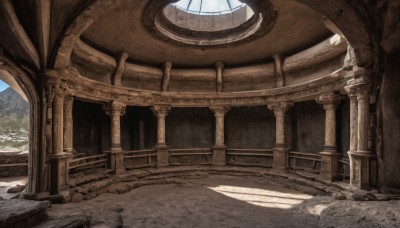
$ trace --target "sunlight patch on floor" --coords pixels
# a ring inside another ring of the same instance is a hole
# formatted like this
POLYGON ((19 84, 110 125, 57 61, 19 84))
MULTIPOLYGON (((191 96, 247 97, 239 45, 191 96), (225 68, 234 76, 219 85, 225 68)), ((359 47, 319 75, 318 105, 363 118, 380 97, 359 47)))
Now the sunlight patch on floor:
POLYGON ((285 209, 289 209, 296 205, 300 204, 304 201, 312 198, 312 196, 303 194, 294 194, 256 188, 250 188, 233 186, 221 185, 216 187, 209 187, 209 189, 222 194, 228 197, 238 200, 246 202, 253 205, 264 207, 285 209))

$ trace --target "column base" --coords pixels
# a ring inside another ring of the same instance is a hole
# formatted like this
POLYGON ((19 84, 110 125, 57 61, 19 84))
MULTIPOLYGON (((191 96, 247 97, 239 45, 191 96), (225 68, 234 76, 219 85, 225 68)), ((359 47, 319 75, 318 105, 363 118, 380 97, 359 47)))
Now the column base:
POLYGON ((341 156, 336 150, 326 150, 329 149, 334 149, 334 147, 325 147, 325 150, 319 153, 321 156, 321 168, 320 175, 321 179, 323 179, 329 181, 338 181, 342 179, 342 177, 339 172, 339 160, 341 156))
POLYGON ((217 145, 212 148, 213 150, 213 154, 212 165, 215 166, 226 166, 226 152, 227 146, 224 145, 218 146, 217 145))
POLYGON ((56 195, 60 194, 61 191, 68 189, 67 178, 67 163, 68 155, 64 153, 60 153, 62 154, 50 155, 47 158, 50 165, 50 195, 56 195))
POLYGON ((126 171, 125 169, 124 162, 124 152, 121 150, 123 149, 117 150, 117 148, 111 148, 111 151, 107 151, 104 153, 108 154, 108 167, 114 171, 114 174, 120 174, 126 171))
POLYGON ((348 153, 352 161, 352 169, 354 170, 350 170, 351 174, 350 183, 353 186, 363 190, 370 190, 371 188, 371 160, 376 156, 368 151, 355 151, 353 152, 349 151, 348 153))
POLYGON ((284 144, 276 144, 274 148, 273 149, 273 169, 282 170, 287 170, 288 168, 288 151, 285 146, 284 144))
POLYGON ((155 148, 157 152, 157 167, 165 167, 169 166, 169 157, 168 148, 166 144, 160 144, 162 145, 157 145, 155 148))

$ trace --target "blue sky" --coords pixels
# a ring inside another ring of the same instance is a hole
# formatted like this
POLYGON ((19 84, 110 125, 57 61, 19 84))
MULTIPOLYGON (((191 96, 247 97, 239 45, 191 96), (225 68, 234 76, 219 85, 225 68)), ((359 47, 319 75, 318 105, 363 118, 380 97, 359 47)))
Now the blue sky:
POLYGON ((0 92, 3 91, 9 87, 8 84, 7 84, 1 80, 0 81, 0 92))

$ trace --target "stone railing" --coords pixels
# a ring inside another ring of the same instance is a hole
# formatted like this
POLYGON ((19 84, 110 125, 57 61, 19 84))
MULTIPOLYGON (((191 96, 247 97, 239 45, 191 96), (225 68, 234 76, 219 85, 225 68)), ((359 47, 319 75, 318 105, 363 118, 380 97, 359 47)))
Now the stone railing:
POLYGON ((72 173, 86 170, 90 169, 101 168, 106 168, 107 166, 108 158, 107 160, 107 155, 104 154, 100 155, 90 156, 77 158, 70 160, 68 168, 70 173, 72 173))
POLYGON ((133 169, 137 168, 152 167, 156 166, 157 162, 157 157, 156 150, 154 149, 144 149, 142 150, 136 150, 124 151, 124 165, 126 169, 133 169))
POLYGON ((172 165, 211 165, 212 163, 212 157, 213 153, 211 148, 191 148, 189 149, 169 149, 169 164, 172 165))
POLYGON ((321 160, 321 156, 318 154, 307 153, 301 152, 296 152, 290 151, 288 156, 289 162, 289 167, 293 168, 294 169, 302 169, 319 173, 320 171, 321 160))
POLYGON ((227 159, 227 165, 249 166, 272 167, 273 159, 274 155, 273 154, 273 150, 271 149, 252 149, 232 148, 228 148, 226 153, 227 159))

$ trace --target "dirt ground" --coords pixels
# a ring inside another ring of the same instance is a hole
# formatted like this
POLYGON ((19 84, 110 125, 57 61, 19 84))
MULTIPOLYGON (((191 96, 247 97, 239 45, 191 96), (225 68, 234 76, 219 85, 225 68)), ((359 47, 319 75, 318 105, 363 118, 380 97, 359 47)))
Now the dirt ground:
MULTIPOLYGON (((36 227, 57 227, 59 223, 80 215, 91 219, 91 227, 203 227, 209 228, 214 227, 283 227, 287 228, 291 227, 356 228, 373 228, 377 227, 388 228, 400 227, 400 201, 384 201, 362 202, 347 200, 335 200, 330 196, 318 196, 317 192, 309 191, 310 195, 291 189, 291 183, 286 183, 282 186, 264 178, 217 175, 212 175, 205 178, 185 179, 178 184, 158 185, 150 185, 137 188, 123 194, 106 193, 95 198, 77 203, 61 204, 53 204, 48 213, 50 218, 36 227)), ((4 193, 8 188, 25 182, 27 177, 0 178, 0 195, 7 199, 15 195, 4 193)))
POLYGON ((290 189, 265 183, 262 179, 225 176, 218 175, 202 179, 188 180, 185 184, 173 185, 157 185, 140 187, 124 194, 113 194, 107 193, 93 199, 74 204, 56 205, 49 211, 50 218, 54 219, 77 215, 87 215, 92 217, 92 227, 253 227, 317 227, 319 222, 319 215, 321 211, 321 202, 329 203, 333 200, 330 196, 320 197, 317 205, 303 205, 307 200, 311 200, 313 196, 301 193, 295 190, 290 189))
POLYGON ((92 227, 249 227, 253 228, 258 227, 393 227, 400 227, 396 219, 400 218, 400 205, 398 201, 382 202, 370 202, 338 201, 329 196, 313 196, 280 186, 272 185, 261 178, 237 177, 215 175, 207 178, 187 180, 184 184, 144 186, 123 194, 112 194, 108 193, 87 201, 62 205, 54 205, 49 211, 50 219, 56 220, 76 215, 84 215, 92 217, 92 227))

